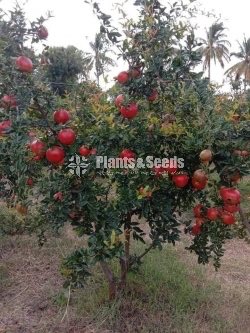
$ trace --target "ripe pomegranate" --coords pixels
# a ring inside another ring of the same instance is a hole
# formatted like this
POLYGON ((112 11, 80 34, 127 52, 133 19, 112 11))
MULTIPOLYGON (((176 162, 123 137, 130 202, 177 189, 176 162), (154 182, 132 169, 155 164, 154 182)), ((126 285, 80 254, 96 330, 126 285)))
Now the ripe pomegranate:
POLYGON ((191 231, 194 236, 196 236, 200 234, 201 232, 201 225, 197 224, 196 224, 193 226, 191 231))
POLYGON ((54 200, 58 201, 62 201, 63 197, 63 196, 62 192, 58 192, 53 195, 54 200))
POLYGON ((31 73, 33 69, 33 64, 30 58, 29 58, 25 56, 19 56, 16 60, 16 66, 19 71, 24 72, 31 73))
POLYGON ((38 139, 36 139, 32 141, 29 146, 30 150, 37 156, 40 157, 44 157, 46 148, 46 144, 40 140, 38 139))
POLYGON ((198 190, 202 190, 206 187, 207 183, 207 180, 202 182, 200 182, 196 181, 193 177, 192 180, 192 184, 193 188, 194 188, 198 190))
POLYGON ((129 72, 130 77, 133 78, 139 78, 141 75, 141 70, 138 68, 132 68, 129 72))
POLYGON ((32 178, 28 178, 26 182, 27 185, 29 186, 33 186, 33 182, 34 183, 32 178))
POLYGON ((46 157, 48 161, 54 164, 58 164, 63 162, 65 156, 65 152, 64 152, 63 148, 62 148, 58 146, 54 146, 50 148, 46 151, 46 157))
POLYGON ((85 146, 81 146, 79 149, 79 153, 81 156, 85 156, 86 157, 90 155, 91 153, 91 149, 90 149, 85 146))
POLYGON ((4 95, 1 100, 2 102, 3 107, 6 108, 15 108, 17 105, 16 97, 13 95, 4 95))
POLYGON ((5 120, 1 122, 0 123, 0 137, 5 135, 6 131, 10 129, 8 128, 10 128, 12 124, 11 120, 5 120))
POLYGON ((246 150, 242 150, 241 152, 241 156, 244 158, 248 157, 249 155, 250 157, 250 152, 246 150))
POLYGON ((203 223, 204 225, 204 219, 199 217, 195 219, 195 224, 201 226, 203 223))
POLYGON ((241 197, 240 193, 237 189, 233 188, 229 188, 223 187, 220 190, 220 196, 221 196, 223 201, 228 204, 239 204, 241 199, 241 197))
POLYGON ((90 155, 96 155, 97 153, 97 149, 96 148, 92 148, 90 151, 90 155))
POLYGON ((124 118, 131 119, 135 117, 137 115, 138 111, 138 105, 135 103, 131 103, 130 105, 126 106, 122 106, 120 110, 121 114, 124 118))
POLYGON ((117 81, 121 84, 123 84, 127 83, 128 79, 129 81, 129 76, 128 72, 124 71, 123 71, 119 73, 117 77, 117 81))
POLYGON ((65 109, 62 108, 54 112, 53 117, 55 123, 58 124, 64 124, 70 120, 70 115, 69 111, 68 111, 65 109))
POLYGON ((172 178, 172 180, 174 183, 176 187, 181 188, 185 187, 188 184, 189 180, 189 176, 186 174, 174 174, 172 178))
POLYGON ((231 213, 235 213, 239 211, 239 205, 229 204, 225 204, 223 207, 224 210, 231 213))
POLYGON ((207 163, 211 161, 212 159, 212 151, 208 149, 206 149, 202 151, 199 156, 201 161, 205 163, 207 163))
POLYGON ((227 225, 230 225, 235 223, 235 218, 231 213, 224 211, 222 211, 220 215, 221 218, 223 223, 227 225))
POLYGON ((158 93, 156 89, 153 89, 150 95, 147 97, 148 101, 152 102, 156 100, 158 97, 158 93))
POLYGON ((119 155, 119 157, 125 159, 125 158, 129 159, 132 158, 134 159, 136 155, 135 154, 132 150, 128 149, 124 149, 119 155))
POLYGON ((233 154, 237 156, 241 156, 241 150, 235 150, 234 149, 233 154))
POLYGON ((221 186, 219 192, 221 198, 223 198, 223 196, 225 192, 227 189, 227 187, 223 186, 221 186))
POLYGON ((64 165, 65 161, 64 157, 60 162, 56 163, 54 163, 55 166, 59 166, 64 165))
POLYGON ((48 31, 46 27, 42 25, 38 28, 37 33, 38 37, 41 39, 46 39, 48 36, 48 31))
POLYGON ((71 145, 75 142, 76 138, 76 134, 75 133, 72 129, 68 128, 64 129, 61 129, 57 137, 60 142, 65 145, 71 145))
POLYGON ((199 205, 196 205, 193 209, 194 216, 198 218, 202 217, 204 214, 203 215, 204 206, 201 204, 197 204, 199 205))
POLYGON ((230 175, 230 180, 235 183, 236 183, 241 180, 242 176, 241 178, 241 175, 239 171, 235 171, 234 173, 230 175))
POLYGON ((124 95, 121 94, 117 96, 115 100, 115 106, 119 108, 121 107, 123 102, 124 102, 125 98, 124 95))
POLYGON ((68 214, 69 216, 72 220, 76 220, 78 217, 78 213, 75 211, 73 211, 68 214))
POLYGON ((201 169, 199 169, 195 171, 193 175, 193 179, 198 182, 201 182, 202 183, 207 181, 208 177, 206 173, 201 169))
POLYGON ((219 212, 217 208, 208 208, 207 211, 207 218, 212 221, 216 220, 218 218, 219 214, 219 212))

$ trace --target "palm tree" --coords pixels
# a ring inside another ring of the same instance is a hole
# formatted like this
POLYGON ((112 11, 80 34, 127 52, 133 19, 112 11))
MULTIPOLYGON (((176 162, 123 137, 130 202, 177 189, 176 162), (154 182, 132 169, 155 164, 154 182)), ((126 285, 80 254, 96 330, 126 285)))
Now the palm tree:
POLYGON ((226 40, 227 36, 224 32, 226 28, 223 25, 223 23, 219 23, 215 22, 217 23, 212 24, 210 28, 206 31, 207 37, 206 39, 201 39, 201 41, 204 45, 200 48, 204 59, 203 65, 205 70, 209 69, 208 70, 208 77, 210 82, 211 76, 211 64, 212 58, 216 64, 217 59, 222 68, 224 68, 224 60, 229 61, 230 59, 229 51, 228 47, 232 45, 230 43, 227 39, 226 40))
POLYGON ((246 37, 244 37, 242 44, 238 42, 240 50, 239 52, 235 53, 231 53, 231 55, 236 57, 237 58, 241 60, 227 70, 225 74, 229 75, 234 74, 235 76, 235 80, 239 80, 239 79, 242 75, 244 78, 244 90, 246 90, 247 81, 248 82, 250 82, 250 38, 246 39, 246 37))

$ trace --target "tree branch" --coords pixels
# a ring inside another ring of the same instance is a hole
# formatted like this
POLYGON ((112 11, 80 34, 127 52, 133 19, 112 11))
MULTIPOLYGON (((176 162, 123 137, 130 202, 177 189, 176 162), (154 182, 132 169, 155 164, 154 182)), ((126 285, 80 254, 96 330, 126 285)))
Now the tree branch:
POLYGON ((107 263, 102 261, 101 263, 100 261, 100 265, 108 281, 113 281, 115 280, 113 272, 112 272, 107 263))
POLYGON ((109 300, 114 300, 116 296, 116 282, 115 277, 113 273, 106 262, 102 261, 101 263, 100 261, 100 265, 109 284, 109 300))
POLYGON ((144 252, 140 255, 134 259, 130 262, 130 267, 134 265, 133 264, 137 261, 140 261, 145 255, 153 249, 155 245, 154 241, 148 246, 150 247, 146 248, 144 252))
POLYGON ((155 245, 153 241, 150 246, 147 248, 145 250, 138 258, 140 261, 152 248, 153 250, 154 245, 155 245))

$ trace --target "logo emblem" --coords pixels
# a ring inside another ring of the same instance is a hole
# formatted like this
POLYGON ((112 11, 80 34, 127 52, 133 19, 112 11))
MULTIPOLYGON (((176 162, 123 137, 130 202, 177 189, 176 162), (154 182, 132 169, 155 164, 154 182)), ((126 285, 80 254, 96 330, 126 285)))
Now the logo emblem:
POLYGON ((89 167, 88 159, 87 159, 84 157, 78 156, 76 153, 76 155, 71 157, 69 160, 71 163, 66 167, 69 168, 69 173, 75 174, 80 177, 86 173, 87 171, 88 165, 89 167))

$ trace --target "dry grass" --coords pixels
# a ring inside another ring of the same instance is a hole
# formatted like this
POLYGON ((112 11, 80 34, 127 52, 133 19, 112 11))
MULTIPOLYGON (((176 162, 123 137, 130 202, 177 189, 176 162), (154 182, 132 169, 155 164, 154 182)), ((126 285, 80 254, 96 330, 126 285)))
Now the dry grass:
POLYGON ((0 333, 15 333, 47 333, 51 332, 56 333, 69 333, 96 332, 90 328, 88 323, 82 322, 80 330, 77 330, 79 320, 73 317, 69 320, 61 321, 65 308, 58 307, 53 301, 53 297, 61 291, 63 281, 59 273, 60 259, 71 249, 76 245, 76 240, 75 242, 65 236, 60 239, 53 238, 42 248, 38 247, 36 239, 25 236, 17 236, 13 239, 8 238, 1 242, 1 248, 2 260, 0 267, 7 275, 0 287, 1 300, 0 305, 0 333))

